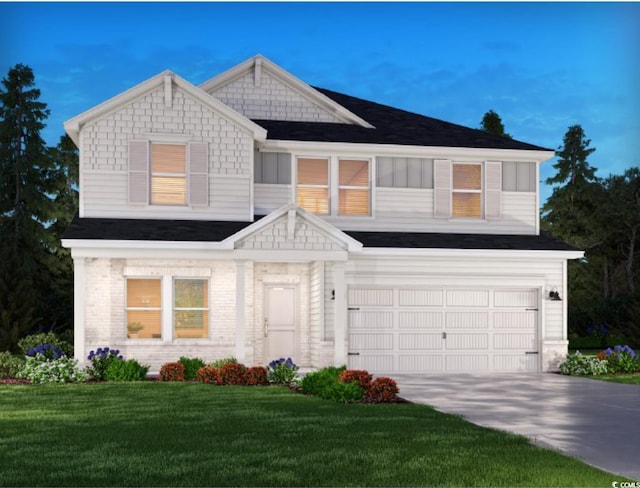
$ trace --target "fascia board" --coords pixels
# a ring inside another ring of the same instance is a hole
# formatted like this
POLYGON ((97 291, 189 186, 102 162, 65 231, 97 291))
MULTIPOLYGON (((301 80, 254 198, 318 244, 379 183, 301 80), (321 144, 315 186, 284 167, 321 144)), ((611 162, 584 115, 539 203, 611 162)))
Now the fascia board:
POLYGON ((533 161, 541 163, 555 157, 555 151, 510 149, 475 148, 436 146, 421 146, 386 144, 335 142, 309 141, 281 140, 268 139, 259 147, 262 152, 279 152, 310 153, 327 152, 345 154, 358 154, 365 153, 378 155, 401 156, 420 156, 424 157, 426 152, 435 159, 473 159, 509 161, 533 161))
POLYGON ((125 105, 153 90, 163 85, 165 76, 169 75, 177 86, 206 106, 232 121, 249 132, 258 142, 266 139, 267 131, 263 128, 179 76, 168 70, 166 70, 145 81, 70 119, 63 124, 66 132, 78 146, 79 142, 79 133, 84 125, 118 110, 125 105))
POLYGON ((113 240, 91 239, 61 239, 62 247, 73 249, 109 249, 148 250, 227 250, 234 249, 223 242, 180 241, 164 241, 142 240, 113 240))
POLYGON ((349 253, 346 251, 328 251, 306 250, 256 250, 242 249, 233 251, 233 259, 256 261, 257 262, 298 262, 325 261, 347 261, 349 258, 349 253))
POLYGON ((302 96, 309 99, 345 122, 352 123, 368 128, 375 128, 371 124, 328 97, 313 88, 262 55, 259 54, 210 79, 198 86, 207 93, 220 88, 229 83, 234 81, 249 72, 255 65, 256 61, 260 60, 262 69, 273 76, 288 87, 302 96))
POLYGON ((463 259, 490 259, 513 260, 533 259, 534 260, 544 260, 555 259, 553 260, 580 259, 585 255, 583 251, 534 250, 508 250, 474 249, 408 248, 365 248, 354 258, 384 257, 412 259, 422 257, 427 258, 429 257, 463 259))

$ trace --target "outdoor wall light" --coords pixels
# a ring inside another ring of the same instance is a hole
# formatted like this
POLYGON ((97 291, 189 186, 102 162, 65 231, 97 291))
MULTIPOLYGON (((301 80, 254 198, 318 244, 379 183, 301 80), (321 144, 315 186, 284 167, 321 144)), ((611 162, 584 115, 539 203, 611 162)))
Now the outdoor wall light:
POLYGON ((334 289, 332 290, 331 291, 331 300, 335 300, 335 289, 334 289))
POLYGON ((561 301, 562 299, 560 296, 557 288, 552 288, 554 289, 549 292, 549 299, 552 301, 561 301))

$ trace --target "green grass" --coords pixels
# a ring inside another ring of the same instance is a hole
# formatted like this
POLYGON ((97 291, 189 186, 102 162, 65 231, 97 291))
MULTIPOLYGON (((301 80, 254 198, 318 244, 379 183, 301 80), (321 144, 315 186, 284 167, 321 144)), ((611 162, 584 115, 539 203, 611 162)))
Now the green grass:
POLYGON ((147 383, 23 386, 0 386, 0 485, 7 486, 609 486, 621 477, 608 474, 550 450, 535 447, 522 437, 475 426, 457 417, 441 414, 426 406, 411 404, 372 405, 360 404, 338 404, 295 394, 284 388, 215 387, 193 383, 147 383))
POLYGON ((636 373, 632 374, 626 374, 606 375, 602 375, 588 376, 588 378, 612 382, 628 384, 640 385, 640 373, 636 373))

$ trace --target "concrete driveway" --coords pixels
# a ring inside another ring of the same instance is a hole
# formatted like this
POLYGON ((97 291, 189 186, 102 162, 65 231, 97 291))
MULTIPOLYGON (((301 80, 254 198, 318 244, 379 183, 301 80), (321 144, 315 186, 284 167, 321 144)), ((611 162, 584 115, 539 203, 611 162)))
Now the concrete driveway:
POLYGON ((557 449, 596 467, 640 481, 640 386, 611 383, 602 381, 551 374, 501 374, 487 375, 461 374, 425 375, 393 374, 400 389, 400 396, 412 402, 430 405, 443 412, 461 415, 472 423, 524 435, 543 446, 557 449))

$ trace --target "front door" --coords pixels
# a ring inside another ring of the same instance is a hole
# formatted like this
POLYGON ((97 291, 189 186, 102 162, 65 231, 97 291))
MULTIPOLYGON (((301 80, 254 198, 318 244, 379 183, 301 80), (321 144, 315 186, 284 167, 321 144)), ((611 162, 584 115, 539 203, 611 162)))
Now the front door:
POLYGON ((266 348, 266 360, 270 362, 275 359, 291 357, 296 362, 296 293, 296 286, 284 286, 268 285, 265 291, 264 331, 266 348))

